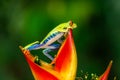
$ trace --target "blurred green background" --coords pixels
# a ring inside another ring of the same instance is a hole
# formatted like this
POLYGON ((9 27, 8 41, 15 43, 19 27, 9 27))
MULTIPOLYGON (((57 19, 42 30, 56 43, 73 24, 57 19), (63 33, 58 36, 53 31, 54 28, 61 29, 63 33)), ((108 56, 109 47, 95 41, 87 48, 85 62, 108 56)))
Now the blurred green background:
POLYGON ((19 48, 19 45, 25 46, 26 45, 37 40, 41 41, 46 35, 46 34, 56 26, 61 23, 71 20, 77 24, 78 26, 73 32, 78 58, 78 65, 77 76, 81 75, 80 71, 82 70, 85 72, 91 73, 95 73, 99 75, 103 73, 105 70, 110 60, 113 60, 113 64, 109 78, 109 80, 113 80, 113 77, 116 76, 118 80, 120 79, 120 60, 119 62, 120 56, 120 0, 59 0, 61 1, 53 0, 0 0, 0 80, 34 80, 28 65, 22 53, 19 48))

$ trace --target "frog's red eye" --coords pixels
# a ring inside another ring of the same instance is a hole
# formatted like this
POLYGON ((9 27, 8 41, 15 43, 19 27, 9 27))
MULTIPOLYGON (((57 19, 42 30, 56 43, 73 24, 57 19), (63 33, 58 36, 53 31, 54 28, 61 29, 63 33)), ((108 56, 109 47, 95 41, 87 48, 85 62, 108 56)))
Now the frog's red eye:
POLYGON ((71 21, 69 21, 69 25, 72 26, 73 24, 73 22, 71 21))

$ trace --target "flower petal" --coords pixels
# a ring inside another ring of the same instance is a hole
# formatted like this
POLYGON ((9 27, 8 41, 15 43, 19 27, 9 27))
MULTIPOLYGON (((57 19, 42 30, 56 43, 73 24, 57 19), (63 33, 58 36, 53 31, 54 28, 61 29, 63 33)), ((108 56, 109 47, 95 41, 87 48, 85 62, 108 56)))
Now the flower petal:
MULTIPOLYGON (((29 65, 35 79, 36 80, 60 80, 60 76, 59 73, 58 73, 50 68, 46 68, 38 65, 35 63, 34 62, 35 57, 31 55, 29 51, 28 50, 24 50, 22 49, 24 48, 20 47, 22 51, 23 52, 26 59, 29 65)), ((47 65, 52 66, 46 63, 43 64, 45 65, 47 65)), ((42 61, 42 63, 43 63, 43 62, 42 61)))
POLYGON ((111 60, 107 68, 103 74, 99 77, 99 80, 107 80, 108 78, 108 76, 110 72, 110 70, 112 66, 113 61, 111 60))
POLYGON ((60 76, 64 76, 64 79, 62 80, 74 80, 76 75, 77 63, 77 58, 76 51, 73 39, 72 35, 72 31, 71 29, 68 33, 68 35, 66 39, 62 45, 60 49, 56 58, 55 69, 57 71, 62 75, 60 76))

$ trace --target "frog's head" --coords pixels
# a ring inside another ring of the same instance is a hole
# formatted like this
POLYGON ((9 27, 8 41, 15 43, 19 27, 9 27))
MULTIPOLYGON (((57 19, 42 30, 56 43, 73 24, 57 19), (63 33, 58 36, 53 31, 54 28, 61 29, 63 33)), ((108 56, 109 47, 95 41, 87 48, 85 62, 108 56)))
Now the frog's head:
POLYGON ((77 25, 70 20, 68 23, 68 28, 71 28, 72 29, 77 27, 77 25))
POLYGON ((63 23, 57 26, 57 30, 59 31, 60 30, 65 31, 71 29, 73 29, 77 27, 77 25, 71 21, 67 21, 69 22, 63 23))

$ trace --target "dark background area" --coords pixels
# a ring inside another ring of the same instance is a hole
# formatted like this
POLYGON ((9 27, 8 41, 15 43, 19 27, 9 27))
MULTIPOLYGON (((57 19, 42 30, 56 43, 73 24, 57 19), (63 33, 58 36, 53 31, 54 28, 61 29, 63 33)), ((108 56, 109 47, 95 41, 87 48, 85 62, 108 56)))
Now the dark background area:
POLYGON ((109 80, 113 80, 114 76, 116 76, 118 80, 120 79, 120 60, 119 62, 120 56, 120 0, 60 0, 62 1, 52 0, 41 1, 37 0, 0 0, 0 80, 34 80, 28 65, 22 53, 19 48, 19 45, 24 46, 30 43, 38 40, 41 41, 46 35, 46 34, 56 26, 61 23, 71 20, 77 24, 78 26, 77 28, 73 30, 74 39, 76 47, 78 58, 78 65, 77 76, 81 75, 80 71, 83 70, 84 72, 88 72, 89 74, 94 73, 98 74, 96 75, 101 75, 105 70, 110 60, 113 60, 113 65, 110 73, 109 80))

